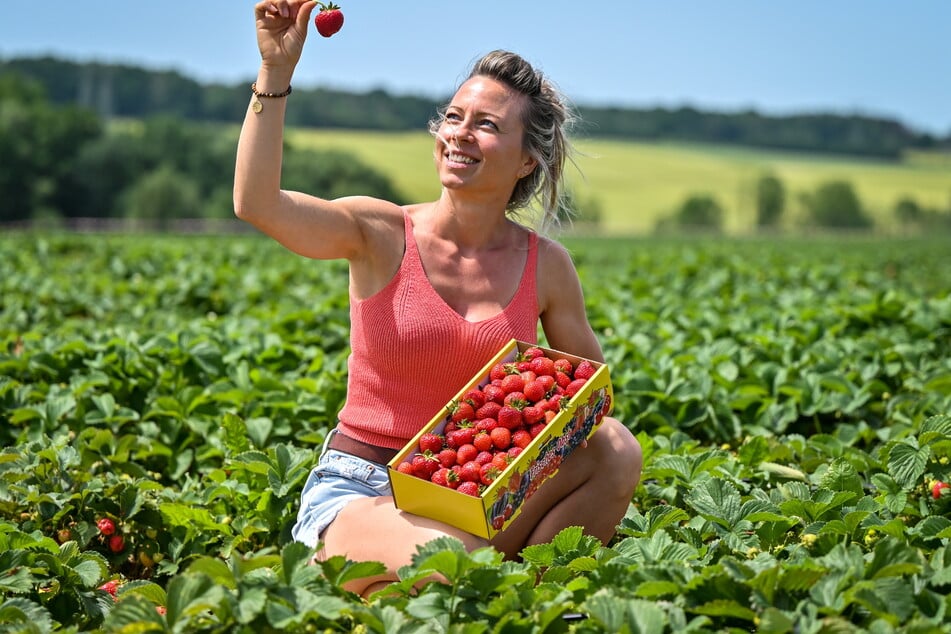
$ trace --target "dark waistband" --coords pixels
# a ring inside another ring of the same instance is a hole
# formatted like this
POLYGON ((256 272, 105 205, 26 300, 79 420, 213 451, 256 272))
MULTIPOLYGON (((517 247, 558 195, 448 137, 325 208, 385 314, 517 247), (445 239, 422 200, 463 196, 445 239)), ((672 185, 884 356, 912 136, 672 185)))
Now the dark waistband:
POLYGON ((363 459, 381 464, 387 464, 401 450, 382 447, 362 442, 345 435, 335 430, 327 446, 328 448, 347 453, 359 457, 363 459))

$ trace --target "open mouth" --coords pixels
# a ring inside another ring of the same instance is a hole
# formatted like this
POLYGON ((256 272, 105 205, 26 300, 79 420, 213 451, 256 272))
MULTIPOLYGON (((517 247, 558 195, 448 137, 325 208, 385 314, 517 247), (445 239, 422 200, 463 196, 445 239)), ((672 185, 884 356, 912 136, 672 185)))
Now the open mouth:
POLYGON ((456 163, 466 165, 471 165, 479 162, 475 159, 466 155, 456 152, 451 151, 446 154, 447 160, 452 163, 456 163))

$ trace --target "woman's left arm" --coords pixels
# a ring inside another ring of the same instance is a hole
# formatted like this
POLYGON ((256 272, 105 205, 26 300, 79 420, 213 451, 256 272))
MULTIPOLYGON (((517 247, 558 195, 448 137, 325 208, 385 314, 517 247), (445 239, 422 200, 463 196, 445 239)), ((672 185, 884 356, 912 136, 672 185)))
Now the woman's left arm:
POLYGON ((549 239, 539 238, 538 291, 540 318, 547 342, 550 348, 603 363, 603 353, 599 342, 588 320, 583 291, 577 271, 569 253, 562 245, 549 239))

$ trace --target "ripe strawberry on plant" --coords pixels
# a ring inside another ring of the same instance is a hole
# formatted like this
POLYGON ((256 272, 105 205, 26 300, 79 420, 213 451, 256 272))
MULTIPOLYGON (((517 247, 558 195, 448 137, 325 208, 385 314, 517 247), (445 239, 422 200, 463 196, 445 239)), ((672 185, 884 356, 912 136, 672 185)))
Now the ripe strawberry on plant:
POLYGON ((946 489, 951 489, 951 484, 939 480, 934 482, 931 491, 933 499, 940 499, 946 489))
POLYGON ((107 536, 113 535, 115 532, 115 524, 112 519, 107 518, 103 518, 97 521, 97 527, 102 535, 107 536))
POLYGON ((114 534, 109 538, 108 542, 108 546, 110 550, 114 553, 120 553, 125 549, 125 544, 123 536, 119 534, 114 534))
POLYGON ((319 10, 314 20, 316 28, 319 34, 324 37, 330 37, 336 33, 342 28, 344 21, 344 16, 339 6, 332 2, 325 4, 321 2, 317 2, 319 10))

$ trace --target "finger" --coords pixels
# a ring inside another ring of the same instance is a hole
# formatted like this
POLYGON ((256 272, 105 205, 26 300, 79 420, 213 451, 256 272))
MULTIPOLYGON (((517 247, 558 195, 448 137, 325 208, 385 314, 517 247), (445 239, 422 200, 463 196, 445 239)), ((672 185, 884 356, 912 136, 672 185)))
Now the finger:
POLYGON ((317 4, 316 0, 306 0, 298 9, 296 20, 297 26, 301 31, 301 32, 306 34, 308 30, 310 18, 313 11, 317 4))

